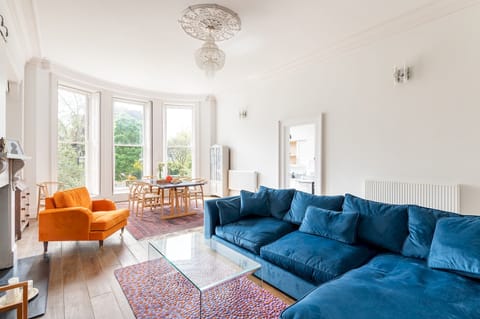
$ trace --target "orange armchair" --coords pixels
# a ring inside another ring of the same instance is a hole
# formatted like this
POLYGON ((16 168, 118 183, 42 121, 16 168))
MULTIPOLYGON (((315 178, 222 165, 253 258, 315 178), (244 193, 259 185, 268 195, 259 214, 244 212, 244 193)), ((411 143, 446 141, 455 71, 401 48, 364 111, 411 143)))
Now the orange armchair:
POLYGON ((116 209, 115 203, 107 199, 95 200, 91 200, 88 190, 84 187, 56 192, 53 196, 45 198, 45 210, 39 212, 38 218, 39 220, 39 241, 44 242, 44 252, 47 252, 49 241, 68 241, 91 240, 98 240, 101 248, 103 245, 103 240, 115 232, 119 230, 123 233, 124 228, 127 224, 127 220, 130 213, 128 209, 116 209))

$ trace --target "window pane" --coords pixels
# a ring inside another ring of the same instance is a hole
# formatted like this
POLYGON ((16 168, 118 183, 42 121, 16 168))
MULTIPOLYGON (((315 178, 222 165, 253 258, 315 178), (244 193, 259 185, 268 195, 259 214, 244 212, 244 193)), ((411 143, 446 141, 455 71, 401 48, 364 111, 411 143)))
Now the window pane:
POLYGON ((118 173, 118 176, 116 175, 116 181, 124 181, 127 179, 141 179, 143 175, 143 147, 131 146, 115 146, 115 162, 116 174, 118 173))
POLYGON ((166 114, 166 128, 167 133, 166 137, 167 143, 167 166, 169 175, 186 176, 192 176, 192 142, 193 138, 192 121, 193 112, 191 107, 167 107, 166 114))
POLYGON ((58 88, 58 136, 57 171, 58 181, 63 182, 66 188, 78 187, 85 185, 85 173, 86 139, 87 123, 86 119, 88 100, 88 95, 64 88, 58 88))
POLYGON ((144 114, 143 105, 139 104, 134 104, 116 101, 114 103, 114 144, 133 145, 143 145, 143 130, 144 114))
POLYGON ((141 179, 143 175, 144 121, 144 105, 139 103, 120 101, 114 101, 113 108, 114 132, 115 169, 114 174, 114 179, 115 191, 122 191, 127 187, 126 182, 128 180, 141 179))

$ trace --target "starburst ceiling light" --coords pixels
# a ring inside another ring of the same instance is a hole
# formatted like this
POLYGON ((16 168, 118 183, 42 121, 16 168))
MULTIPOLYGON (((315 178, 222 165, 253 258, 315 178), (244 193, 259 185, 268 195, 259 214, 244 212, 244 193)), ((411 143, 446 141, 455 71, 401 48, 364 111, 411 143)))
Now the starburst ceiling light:
POLYGON ((205 41, 201 48, 195 52, 195 59, 198 67, 205 71, 207 77, 213 77, 216 71, 222 69, 225 63, 225 53, 219 49, 215 42, 227 40, 233 37, 241 28, 241 21, 237 14, 228 8, 215 4, 201 4, 190 6, 184 11, 182 16, 179 21, 183 29, 186 33, 194 38, 205 41))

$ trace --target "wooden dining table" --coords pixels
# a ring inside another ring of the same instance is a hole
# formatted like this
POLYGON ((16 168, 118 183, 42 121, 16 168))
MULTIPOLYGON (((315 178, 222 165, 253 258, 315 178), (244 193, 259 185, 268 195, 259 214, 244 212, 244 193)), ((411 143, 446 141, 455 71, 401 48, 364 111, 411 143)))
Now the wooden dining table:
POLYGON ((190 206, 189 189, 191 187, 205 185, 207 181, 203 180, 183 181, 176 183, 159 183, 154 179, 152 180, 145 180, 148 182, 154 187, 158 189, 161 196, 161 208, 162 212, 161 219, 169 219, 193 215, 197 214, 197 211, 191 210, 190 206), (165 190, 174 191, 174 196, 170 199, 169 204, 170 208, 169 212, 165 214, 165 211, 163 205, 165 201, 165 190), (177 196, 178 192, 177 191, 178 188, 183 188, 183 198, 179 200, 177 196), (183 199, 183 208, 181 204, 183 199))

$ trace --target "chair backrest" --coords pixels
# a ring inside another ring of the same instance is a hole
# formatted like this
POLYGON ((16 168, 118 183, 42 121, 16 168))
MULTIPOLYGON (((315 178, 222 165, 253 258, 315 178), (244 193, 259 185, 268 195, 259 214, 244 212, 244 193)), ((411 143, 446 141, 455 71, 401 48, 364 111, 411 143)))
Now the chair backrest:
POLYGON ((138 181, 134 183, 136 184, 132 190, 135 194, 137 194, 146 193, 151 191, 151 184, 142 181, 138 181))
POLYGON ((86 187, 78 187, 80 188, 75 188, 62 191, 57 191, 53 196, 54 203, 56 208, 81 207, 83 207, 92 210, 92 203, 89 192, 86 187))
POLYGON ((40 195, 44 198, 53 196, 54 193, 64 188, 64 183, 60 182, 50 181, 45 181, 37 184, 40 190, 40 195))

